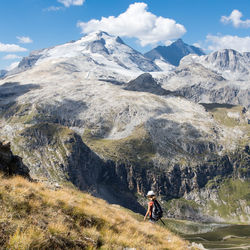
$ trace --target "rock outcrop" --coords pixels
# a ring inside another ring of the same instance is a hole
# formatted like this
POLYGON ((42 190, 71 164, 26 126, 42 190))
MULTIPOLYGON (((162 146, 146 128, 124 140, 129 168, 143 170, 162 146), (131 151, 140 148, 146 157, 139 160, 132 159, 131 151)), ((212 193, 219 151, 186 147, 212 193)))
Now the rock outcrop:
POLYGON ((158 95, 167 95, 171 93, 171 92, 164 89, 155 81, 151 74, 147 73, 145 73, 135 78, 137 79, 132 80, 125 85, 124 89, 127 90, 134 91, 147 92, 158 95))
POLYGON ((26 178, 30 179, 29 170, 27 166, 23 164, 22 158, 16 155, 13 155, 13 154, 10 147, 10 143, 8 142, 1 142, 0 140, 0 171, 1 171, 7 176, 20 175, 26 178))

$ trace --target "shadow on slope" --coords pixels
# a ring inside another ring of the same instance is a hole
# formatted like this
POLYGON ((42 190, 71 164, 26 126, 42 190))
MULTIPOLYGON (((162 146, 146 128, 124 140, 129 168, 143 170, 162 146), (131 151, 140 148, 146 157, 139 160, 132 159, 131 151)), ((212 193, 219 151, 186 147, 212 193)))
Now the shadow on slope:
POLYGON ((20 83, 18 82, 7 82, 1 85, 0 86, 0 105, 2 101, 3 102, 6 102, 4 101, 12 102, 18 97, 32 90, 33 89, 38 89, 40 86, 36 84, 30 84, 20 85, 20 83))
POLYGON ((198 103, 203 106, 205 106, 203 107, 207 110, 206 111, 212 110, 218 108, 225 108, 230 109, 237 106, 237 105, 230 104, 226 103, 222 104, 218 103, 198 103))
POLYGON ((14 123, 33 124, 46 122, 58 124, 70 127, 83 127, 84 121, 78 118, 79 113, 87 109, 87 104, 83 101, 74 100, 70 99, 65 99, 60 102, 56 102, 55 104, 39 103, 40 104, 24 103, 19 103, 14 101, 4 105, 0 106, 0 116, 5 119, 10 123, 14 123))

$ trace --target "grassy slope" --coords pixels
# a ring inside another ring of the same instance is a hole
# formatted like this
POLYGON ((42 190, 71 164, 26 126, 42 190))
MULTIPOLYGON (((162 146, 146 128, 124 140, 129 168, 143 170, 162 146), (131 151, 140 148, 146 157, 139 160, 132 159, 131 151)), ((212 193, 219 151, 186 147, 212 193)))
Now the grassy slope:
POLYGON ((98 199, 74 189, 65 187, 58 190, 54 190, 42 183, 31 183, 20 177, 16 177, 9 179, 0 178, 0 248, 5 249, 122 249, 128 247, 132 247, 140 249, 187 249, 188 243, 171 233, 166 229, 157 225, 153 225, 147 222, 142 222, 142 217, 134 214, 133 213, 114 205, 108 205, 105 201, 98 199))
POLYGON ((144 165, 148 163, 153 158, 155 154, 155 150, 153 144, 149 135, 146 131, 142 124, 135 128, 131 135, 125 138, 113 140, 95 137, 91 134, 91 130, 85 130, 83 137, 83 141, 95 152, 107 158, 117 161, 125 162, 136 163, 140 165, 144 165))
POLYGON ((230 145, 232 142, 233 139, 239 148, 244 147, 249 143, 250 131, 250 127, 243 111, 243 106, 237 105, 224 104, 220 104, 216 103, 208 104, 201 103, 206 109, 206 110, 212 114, 214 120, 223 127, 228 130, 227 138, 225 138, 225 143, 230 145), (235 130, 241 131, 243 132, 243 136, 237 136, 237 138, 233 138, 236 136, 231 137, 230 134, 232 131, 234 135, 235 130))
POLYGON ((209 202, 209 206, 210 210, 215 211, 217 211, 220 216, 228 221, 232 221, 232 223, 235 219, 236 223, 239 220, 243 222, 249 220, 249 216, 246 213, 244 207, 249 206, 250 206, 250 182, 248 181, 242 181, 238 179, 237 180, 231 179, 227 179, 219 186, 218 191, 218 195, 220 200, 220 204, 216 204, 212 201, 209 202), (241 219, 236 217, 240 217, 243 219, 241 219))

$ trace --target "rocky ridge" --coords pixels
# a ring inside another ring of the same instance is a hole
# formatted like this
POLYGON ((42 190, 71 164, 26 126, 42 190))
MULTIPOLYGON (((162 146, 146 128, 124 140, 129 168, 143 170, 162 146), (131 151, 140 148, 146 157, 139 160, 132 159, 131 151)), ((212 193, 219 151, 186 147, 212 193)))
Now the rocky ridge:
POLYGON ((216 51, 208 55, 199 56, 195 55, 189 55, 181 60, 180 64, 185 65, 194 63, 198 63, 209 69, 217 72, 227 79, 232 80, 236 80, 241 81, 249 79, 250 68, 249 64, 250 64, 248 53, 241 53, 232 49, 225 49, 220 51, 216 51))
MULTIPOLYGON (((176 69, 170 73, 166 75, 153 74, 162 87, 168 90, 174 91, 178 94, 192 101, 197 103, 201 102, 206 103, 226 103, 245 106, 247 108, 249 108, 249 97, 250 99, 249 82, 245 79, 244 81, 238 80, 228 79, 228 76, 225 76, 219 72, 211 69, 205 65, 201 64, 197 62, 188 64, 183 63, 176 69)), ((184 58, 183 62, 184 60, 189 60, 184 58)))

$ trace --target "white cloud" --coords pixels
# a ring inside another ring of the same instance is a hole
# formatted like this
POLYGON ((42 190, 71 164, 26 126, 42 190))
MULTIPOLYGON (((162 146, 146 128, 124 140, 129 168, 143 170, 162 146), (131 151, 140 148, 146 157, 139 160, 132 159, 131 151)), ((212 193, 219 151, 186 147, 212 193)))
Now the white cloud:
POLYGON ((42 10, 45 11, 58 11, 64 8, 62 7, 55 6, 51 6, 42 10))
POLYGON ((193 43, 193 46, 200 48, 201 48, 201 47, 200 43, 196 42, 198 43, 193 43))
POLYGON ((138 3, 131 4, 127 10, 116 17, 112 16, 107 17, 102 17, 101 20, 93 19, 88 22, 78 22, 77 26, 81 28, 83 33, 88 33, 100 30, 105 31, 111 34, 116 35, 132 38, 136 38, 139 39, 141 45, 144 46, 150 44, 155 44, 159 42, 167 42, 174 39, 180 38, 186 31, 185 27, 183 25, 176 23, 175 20, 155 15, 147 11, 147 4, 142 2, 138 3))
POLYGON ((20 56, 13 54, 9 54, 3 57, 4 60, 9 60, 21 58, 20 56))
POLYGON ((0 52, 22 52, 27 51, 27 49, 19 46, 20 45, 12 44, 4 44, 0 42, 0 52))
POLYGON ((72 5, 79 6, 84 5, 82 4, 86 1, 84 0, 56 0, 60 3, 61 3, 66 7, 70 7, 72 5))
POLYGON ((221 18, 221 22, 228 24, 226 23, 232 23, 234 27, 238 28, 240 27, 249 28, 250 26, 250 19, 244 20, 246 21, 241 20, 241 19, 243 15, 240 11, 235 9, 236 10, 233 10, 229 17, 225 16, 222 16, 221 18))
POLYGON ((221 36, 207 35, 206 40, 206 41, 208 44, 208 49, 214 51, 224 49, 232 49, 236 50, 240 52, 250 52, 250 36, 244 37, 233 36, 229 35, 221 36))
POLYGON ((20 36, 22 37, 18 36, 16 38, 18 39, 19 43, 27 44, 28 43, 33 43, 32 39, 30 37, 20 36))
POLYGON ((6 70, 10 71, 11 70, 18 66, 19 62, 20 61, 18 61, 11 63, 7 68, 6 66, 6 70))

